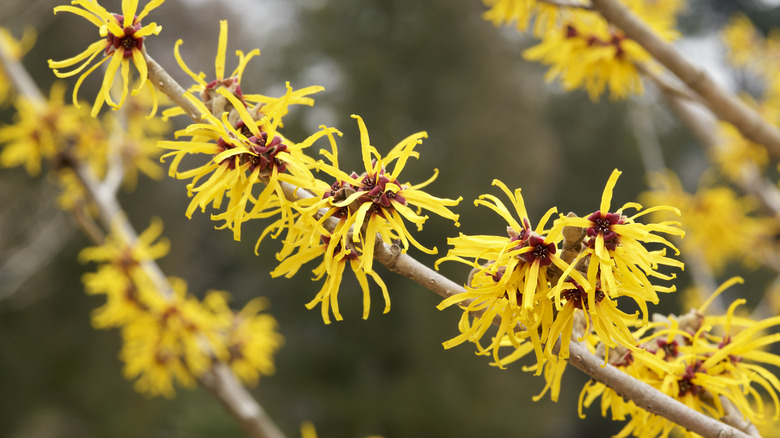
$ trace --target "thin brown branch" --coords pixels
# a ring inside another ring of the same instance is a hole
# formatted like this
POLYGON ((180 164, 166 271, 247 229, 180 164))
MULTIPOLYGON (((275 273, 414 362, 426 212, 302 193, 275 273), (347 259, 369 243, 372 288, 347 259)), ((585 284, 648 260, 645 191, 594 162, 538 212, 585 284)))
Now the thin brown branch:
POLYGON ((226 408, 232 412, 250 436, 258 438, 284 438, 285 436, 278 428, 262 407, 240 383, 227 365, 221 362, 215 362, 211 368, 200 380, 218 399, 222 401, 226 408))
MULTIPOLYGON (((691 408, 661 392, 651 386, 632 377, 611 365, 604 366, 603 360, 590 353, 584 344, 571 340, 569 363, 592 378, 610 387, 623 397, 632 401, 638 406, 652 413, 663 417, 689 430, 709 438, 733 437, 738 438, 750 438, 745 433, 691 408)), ((375 258, 392 271, 411 279, 444 298, 466 292, 464 288, 406 254, 401 254, 399 248, 384 244, 377 247, 375 258)))
POLYGON ((148 73, 148 80, 157 88, 161 91, 177 105, 185 111, 190 118, 197 122, 201 121, 201 114, 197 107, 184 97, 186 91, 169 75, 165 69, 161 66, 144 51, 144 56, 147 63, 148 73))
POLYGON ((555 0, 540 0, 537 2, 564 8, 578 9, 585 10, 591 10, 593 9, 591 5, 586 3, 580 3, 575 1, 555 0))
POLYGON ((671 45, 663 40, 625 6, 616 0, 592 0, 593 7, 608 21, 623 31, 627 37, 637 42, 659 62, 675 75, 689 88, 697 93, 717 117, 732 124, 747 138, 758 144, 764 145, 775 160, 780 160, 780 129, 770 124, 756 111, 744 103, 736 96, 716 83, 704 70, 690 62, 671 45))

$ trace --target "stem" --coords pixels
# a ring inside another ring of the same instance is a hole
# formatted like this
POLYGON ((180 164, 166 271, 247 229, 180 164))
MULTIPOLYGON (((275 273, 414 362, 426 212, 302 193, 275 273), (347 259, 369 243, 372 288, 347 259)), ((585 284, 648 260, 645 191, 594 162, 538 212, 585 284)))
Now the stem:
POLYGON ((586 10, 592 10, 593 8, 591 5, 583 3, 577 3, 576 1, 554 0, 538 0, 538 2, 564 8, 568 8, 586 10))
POLYGON ((780 130, 767 122, 758 112, 748 106, 732 93, 718 85, 705 71, 691 63, 671 45, 660 38, 642 21, 627 8, 616 0, 592 0, 593 8, 597 11, 608 21, 623 31, 627 37, 637 42, 659 62, 672 72, 688 87, 699 95, 709 108, 717 117, 734 125, 743 135, 756 143, 764 145, 775 160, 780 160, 780 130))
POLYGON ((221 400, 226 408, 232 412, 249 435, 256 438, 285 438, 283 434, 264 410, 244 387, 240 383, 227 365, 221 362, 216 362, 212 367, 200 380, 217 398, 221 400))
POLYGON ((167 72, 167 71, 144 51, 144 56, 147 63, 148 73, 148 80, 161 91, 177 105, 181 108, 196 122, 200 122, 201 118, 200 111, 188 100, 184 97, 185 89, 178 84, 167 72))

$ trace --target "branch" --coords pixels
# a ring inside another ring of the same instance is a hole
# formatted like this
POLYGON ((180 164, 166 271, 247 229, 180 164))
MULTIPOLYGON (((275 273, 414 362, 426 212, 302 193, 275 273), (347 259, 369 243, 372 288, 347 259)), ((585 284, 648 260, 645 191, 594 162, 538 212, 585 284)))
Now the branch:
MULTIPOLYGON (((647 384, 632 377, 611 365, 604 366, 603 360, 590 353, 586 346, 579 342, 571 341, 569 363, 592 378, 610 387, 623 397, 632 401, 639 407, 649 412, 663 417, 679 425, 704 437, 719 438, 727 437, 742 438, 751 438, 745 433, 691 408, 647 384)), ((390 270, 411 279, 444 298, 466 292, 464 288, 406 254, 401 254, 399 247, 382 244, 377 247, 374 257, 390 270)))
POLYGON ((586 10, 591 10, 594 8, 590 5, 585 3, 579 3, 574 0, 570 1, 562 0, 538 0, 538 2, 564 8, 568 8, 586 10))
MULTIPOLYGON (((639 381, 610 365, 602 367, 603 361, 590 353, 584 345, 573 340, 571 341, 569 363, 584 372, 592 378, 605 384, 632 401, 638 406, 650 412, 661 416, 705 437, 720 438, 728 437, 741 438, 751 438, 742 432, 701 413, 664 394, 647 384, 639 381)), ((420 284, 443 298, 466 292, 463 287, 418 261, 402 251, 400 247, 377 240, 373 257, 391 271, 406 277, 420 284)), ((286 197, 290 200, 312 197, 311 193, 284 182, 280 182, 286 197)), ((155 77, 161 82, 160 86, 172 89, 182 89, 167 73, 155 77)), ((326 221, 325 226, 331 228, 335 225, 335 221, 326 221)), ((240 411, 235 411, 240 420, 240 411)), ((182 107, 189 113, 188 107, 182 107)))
MULTIPOLYGON (((284 436, 245 387, 240 384, 234 374, 225 364, 215 361, 210 371, 200 380, 221 400, 224 405, 241 423, 247 433, 254 438, 283 438, 284 436)), ((75 162, 72 167, 82 185, 98 209, 98 218, 105 230, 114 230, 125 242, 128 246, 134 246, 139 236, 127 219, 111 187, 107 185, 103 186, 91 170, 82 163, 75 162)), ((27 71, 16 61, 7 55, 0 44, 0 61, 19 92, 41 107, 46 106, 46 101, 27 71)), ((159 292, 168 298, 174 293, 161 268, 152 260, 140 261, 140 266, 154 283, 159 292)), ((155 62, 149 58, 149 76, 158 79, 171 77, 155 62)), ((200 119, 198 111, 191 112, 185 105, 185 109, 191 117, 200 119)))
POLYGON ((167 71, 148 55, 144 47, 144 56, 147 64, 148 74, 148 80, 161 91, 177 105, 181 108, 196 122, 200 122, 201 118, 201 113, 191 102, 184 97, 185 89, 178 84, 167 72, 167 71))
POLYGON ((215 362, 212 367, 200 380, 217 398, 221 400, 226 408, 232 412, 250 436, 258 438, 281 438, 285 437, 265 411, 240 383, 227 365, 221 362, 215 362))
POLYGON ((691 63, 672 46, 660 38, 643 22, 617 0, 592 0, 593 8, 597 11, 608 21, 623 31, 627 37, 637 42, 658 61, 678 77, 684 84, 697 93, 717 117, 734 125, 743 135, 756 143, 764 145, 775 160, 780 160, 780 129, 766 122, 758 112, 748 106, 732 93, 718 85, 705 71, 691 63))

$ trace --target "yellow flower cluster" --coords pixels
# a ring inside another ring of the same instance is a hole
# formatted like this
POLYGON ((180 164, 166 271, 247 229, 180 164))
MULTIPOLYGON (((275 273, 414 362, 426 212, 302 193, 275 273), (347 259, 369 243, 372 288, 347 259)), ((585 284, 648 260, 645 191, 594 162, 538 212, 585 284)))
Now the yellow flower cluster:
MULTIPOLYGON (((608 350, 620 346, 630 349, 638 348, 629 327, 639 321, 647 323, 647 303, 658 303, 657 292, 671 292, 675 288, 656 285, 649 279, 671 280, 675 276, 661 273, 664 267, 682 268, 682 263, 666 256, 662 246, 677 250, 670 242, 657 233, 683 236, 675 221, 641 224, 636 218, 653 211, 666 210, 679 213, 675 208, 660 206, 642 210, 640 204, 628 203, 616 210, 611 211, 612 192, 620 172, 614 170, 604 191, 599 210, 583 218, 559 215, 549 227, 548 222, 556 213, 555 207, 549 210, 533 229, 519 189, 512 192, 500 181, 494 181, 511 201, 509 207, 493 195, 483 195, 474 204, 489 207, 508 222, 507 236, 461 236, 449 239, 452 249, 439 263, 446 260, 461 262, 473 267, 465 292, 446 299, 439 305, 441 309, 457 304, 464 310, 460 325, 461 334, 444 344, 446 349, 467 341, 476 342, 479 354, 492 353, 496 364, 501 366, 514 361, 533 351, 537 359, 536 372, 559 377, 565 365, 571 335, 587 336, 592 329, 608 350), (641 316, 627 314, 618 309, 619 297, 627 297, 641 309, 641 316), (500 320, 499 328, 485 349, 479 343, 496 320, 500 320), (515 348, 506 358, 499 357, 499 350, 505 346, 515 348), (632 215, 625 214, 628 209, 640 210, 632 215), (559 352, 553 351, 560 336, 559 352)), ((553 388, 553 398, 557 398, 557 389, 553 388)))
MULTIPOLYGON (((496 25, 516 22, 519 31, 525 31, 533 24, 533 34, 542 40, 539 44, 526 50, 524 58, 550 66, 546 76, 548 82, 560 77, 563 88, 568 91, 581 88, 586 90, 592 100, 597 100, 608 86, 611 99, 620 99, 643 92, 639 66, 650 68, 651 56, 641 47, 607 22, 601 15, 588 9, 587 2, 574 1, 563 5, 534 0, 484 0, 489 9, 483 17, 496 25)), ((685 4, 682 0, 659 0, 650 2, 642 0, 622 0, 624 4, 647 23, 658 35, 669 42, 679 36, 675 28, 675 17, 685 4)))
POLYGON ((162 169, 156 161, 161 152, 156 145, 158 140, 170 130, 170 123, 157 119, 146 119, 146 115, 154 104, 143 95, 132 98, 121 113, 107 114, 100 120, 92 118, 86 111, 64 102, 65 86, 60 82, 54 82, 49 97, 42 106, 26 96, 18 96, 15 101, 16 112, 13 124, 0 127, 0 166, 7 167, 24 166, 29 174, 37 175, 41 172, 43 160, 49 161, 62 188, 60 204, 66 211, 86 202, 83 192, 71 167, 77 163, 83 163, 98 177, 105 177, 112 165, 121 171, 121 180, 129 187, 134 186, 139 173, 154 178, 162 177, 162 169))
MULTIPOLYGON (((735 408, 747 420, 754 424, 763 424, 770 416, 776 421, 780 415, 780 380, 764 366, 769 365, 780 366, 780 356, 764 351, 765 347, 780 341, 779 334, 766 334, 780 324, 780 316, 758 321, 735 315, 735 310, 746 301, 740 298, 732 303, 725 315, 713 316, 703 314, 709 302, 683 316, 655 317, 656 321, 634 333, 639 340, 640 350, 614 351, 609 362, 623 371, 696 410, 717 418, 723 418, 729 407, 735 408), (773 401, 773 409, 765 405, 760 389, 773 401)), ((631 436, 643 438, 666 436, 675 429, 687 437, 698 436, 661 417, 652 414, 636 406, 602 383, 589 381, 580 394, 580 416, 584 407, 588 407, 600 399, 601 414, 605 416, 609 410, 614 420, 629 420, 617 437, 631 436)), ((723 285, 712 297, 727 287, 743 280, 734 278, 723 285)))
MULTIPOLYGON (((777 225, 775 219, 756 217, 757 203, 749 198, 738 196, 730 187, 716 184, 707 177, 702 178, 697 193, 688 193, 684 190, 678 178, 672 173, 652 175, 651 184, 653 190, 642 194, 641 198, 645 203, 673 205, 682 211, 682 226, 686 233, 686 238, 682 243, 682 250, 694 257, 700 257, 714 272, 719 273, 730 263, 737 262, 747 267, 754 267, 773 250, 772 245, 773 237, 777 232, 777 225)), ((659 219, 668 218, 668 214, 659 214, 655 217, 659 219)))
POLYGON ((128 379, 136 379, 135 387, 138 391, 151 396, 159 395, 173 397, 175 381, 189 387, 217 360, 227 363, 241 380, 255 385, 260 375, 268 375, 274 372, 272 356, 284 340, 276 331, 276 321, 271 315, 257 314, 267 306, 261 297, 251 301, 239 312, 235 313, 227 305, 227 292, 209 291, 202 302, 187 293, 186 283, 182 279, 168 278, 172 291, 167 297, 146 273, 142 264, 164 256, 170 247, 166 239, 158 239, 162 230, 162 222, 157 220, 141 234, 134 246, 128 246, 123 239, 113 234, 108 236, 104 245, 84 249, 80 255, 80 260, 99 263, 97 271, 83 275, 87 293, 106 296, 106 303, 94 311, 92 317, 93 325, 98 329, 120 328, 123 341, 120 357, 125 364, 124 373, 128 379))
POLYGON ((732 125, 726 122, 718 122, 718 129, 721 140, 719 146, 713 149, 713 161, 718 165, 720 170, 730 181, 739 182, 743 180, 746 168, 754 167, 762 171, 766 168, 769 162, 769 158, 767 150, 762 146, 751 141, 742 136, 738 129, 732 125))
POLYGON ((159 146, 170 151, 163 158, 172 158, 168 175, 191 181, 186 187, 192 200, 186 212, 188 218, 198 209, 213 208, 212 220, 223 222, 219 228, 231 229, 235 240, 241 239, 242 224, 250 220, 277 217, 260 235, 257 245, 268 235, 276 238, 286 231, 283 249, 276 255, 281 262, 271 275, 291 277, 305 264, 322 255, 322 263, 313 270, 316 280, 325 277, 323 287, 309 304, 309 309, 321 303, 323 320, 329 324, 331 310, 337 321, 342 319, 337 300, 339 288, 345 267, 349 263, 363 291, 364 318, 368 317, 370 305, 368 278, 372 278, 382 289, 386 312, 390 307, 389 295, 382 280, 373 269, 374 246, 381 242, 390 244, 398 240, 404 252, 411 244, 424 252, 435 253, 419 243, 406 228, 405 221, 411 221, 419 230, 428 217, 420 214, 422 208, 455 221, 459 217, 447 209, 460 201, 433 197, 420 189, 435 179, 416 185, 401 183, 398 179, 408 160, 420 156, 415 148, 427 134, 417 133, 401 141, 384 157, 370 144, 368 132, 361 118, 355 116, 359 125, 364 171, 347 173, 339 167, 336 137, 342 135, 337 129, 324 127, 298 144, 280 133, 283 118, 292 104, 312 105, 313 100, 307 96, 323 89, 316 86, 295 90, 288 84, 284 95, 278 98, 243 93, 240 82, 246 63, 255 51, 246 56, 239 51, 239 66, 229 78, 224 76, 227 24, 222 21, 219 47, 216 62, 216 79, 206 82, 202 73, 194 75, 177 54, 180 65, 197 82, 185 96, 201 111, 203 121, 176 132, 176 138, 189 137, 185 140, 159 142, 159 146), (314 142, 324 137, 330 141, 330 150, 320 151, 326 159, 318 160, 305 153, 314 142), (188 170, 180 169, 181 163, 189 154, 207 158, 188 170), (315 172, 327 174, 335 181, 327 182, 319 179, 315 172))

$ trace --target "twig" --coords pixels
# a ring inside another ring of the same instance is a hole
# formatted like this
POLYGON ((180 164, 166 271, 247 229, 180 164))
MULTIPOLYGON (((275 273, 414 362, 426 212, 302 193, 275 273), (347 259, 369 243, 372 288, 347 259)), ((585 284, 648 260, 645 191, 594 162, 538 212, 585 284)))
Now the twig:
MULTIPOLYGON (((204 382, 222 402, 225 406, 241 423, 247 433, 256 438, 283 438, 281 432, 247 390, 238 381, 233 373, 226 365, 215 361, 211 372, 202 378, 204 382)), ((104 190, 92 171, 82 163, 74 163, 73 169, 84 188, 98 208, 98 219, 106 230, 114 230, 125 242, 128 246, 133 246, 138 239, 138 235, 126 218, 120 204, 111 190, 104 190)), ((27 71, 17 62, 7 55, 0 44, 0 61, 17 89, 21 93, 41 107, 45 106, 45 100, 27 71)), ((172 296, 173 291, 160 267, 152 260, 142 260, 140 266, 152 280, 160 293, 167 297, 172 296)), ((156 62, 150 61, 150 77, 169 77, 156 62)), ((199 113, 188 111, 191 117, 199 119, 199 113)))
POLYGON ((240 383, 227 365, 221 362, 215 362, 211 369, 199 379, 206 387, 210 389, 236 417, 250 436, 260 438, 281 438, 285 437, 265 411, 246 390, 240 383))
POLYGON ((116 112, 119 125, 119 129, 113 130, 109 136, 107 156, 107 171, 101 183, 101 189, 114 196, 118 193, 120 187, 125 176, 124 161, 121 150, 126 139, 127 125, 127 112, 124 106, 116 112))
POLYGON ((32 233, 33 237, 29 240, 0 266, 0 300, 10 299, 24 283, 50 262, 62 248, 67 241, 74 233, 74 228, 69 224, 62 213, 48 214, 45 223, 37 224, 32 233))
POLYGON ((538 3, 542 3, 564 8, 580 9, 585 10, 591 10, 594 8, 590 5, 585 3, 579 3, 575 1, 553 0, 538 0, 538 3))
POLYGON ((200 111, 188 100, 184 96, 186 91, 168 74, 166 70, 155 61, 144 49, 144 56, 147 63, 148 73, 148 80, 161 91, 177 105, 185 111, 195 122, 199 122, 201 119, 200 111))
MULTIPOLYGON (((638 103, 629 105, 629 116, 641 155, 646 174, 663 171, 666 167, 664 163, 663 154, 652 121, 650 111, 646 108, 640 108, 638 103)), ((701 303, 710 297, 708 295, 717 289, 717 283, 711 271, 705 262, 699 248, 692 248, 682 254, 686 267, 688 267, 695 284, 701 303)), ((709 308, 714 313, 719 314, 725 311, 721 297, 719 296, 714 298, 709 308)), ((674 98, 683 99, 679 94, 673 93, 674 98)), ((676 238, 674 242, 679 243, 680 239, 676 238)))
POLYGON ((592 0, 593 7, 608 21, 623 31, 627 37, 637 42, 659 62, 680 79, 685 85, 698 94, 717 117, 732 124, 746 137, 757 143, 765 146, 774 159, 780 160, 780 130, 770 124, 756 111, 748 106, 732 93, 719 86, 705 71, 691 63, 672 46, 663 40, 627 8, 616 0, 592 0))

